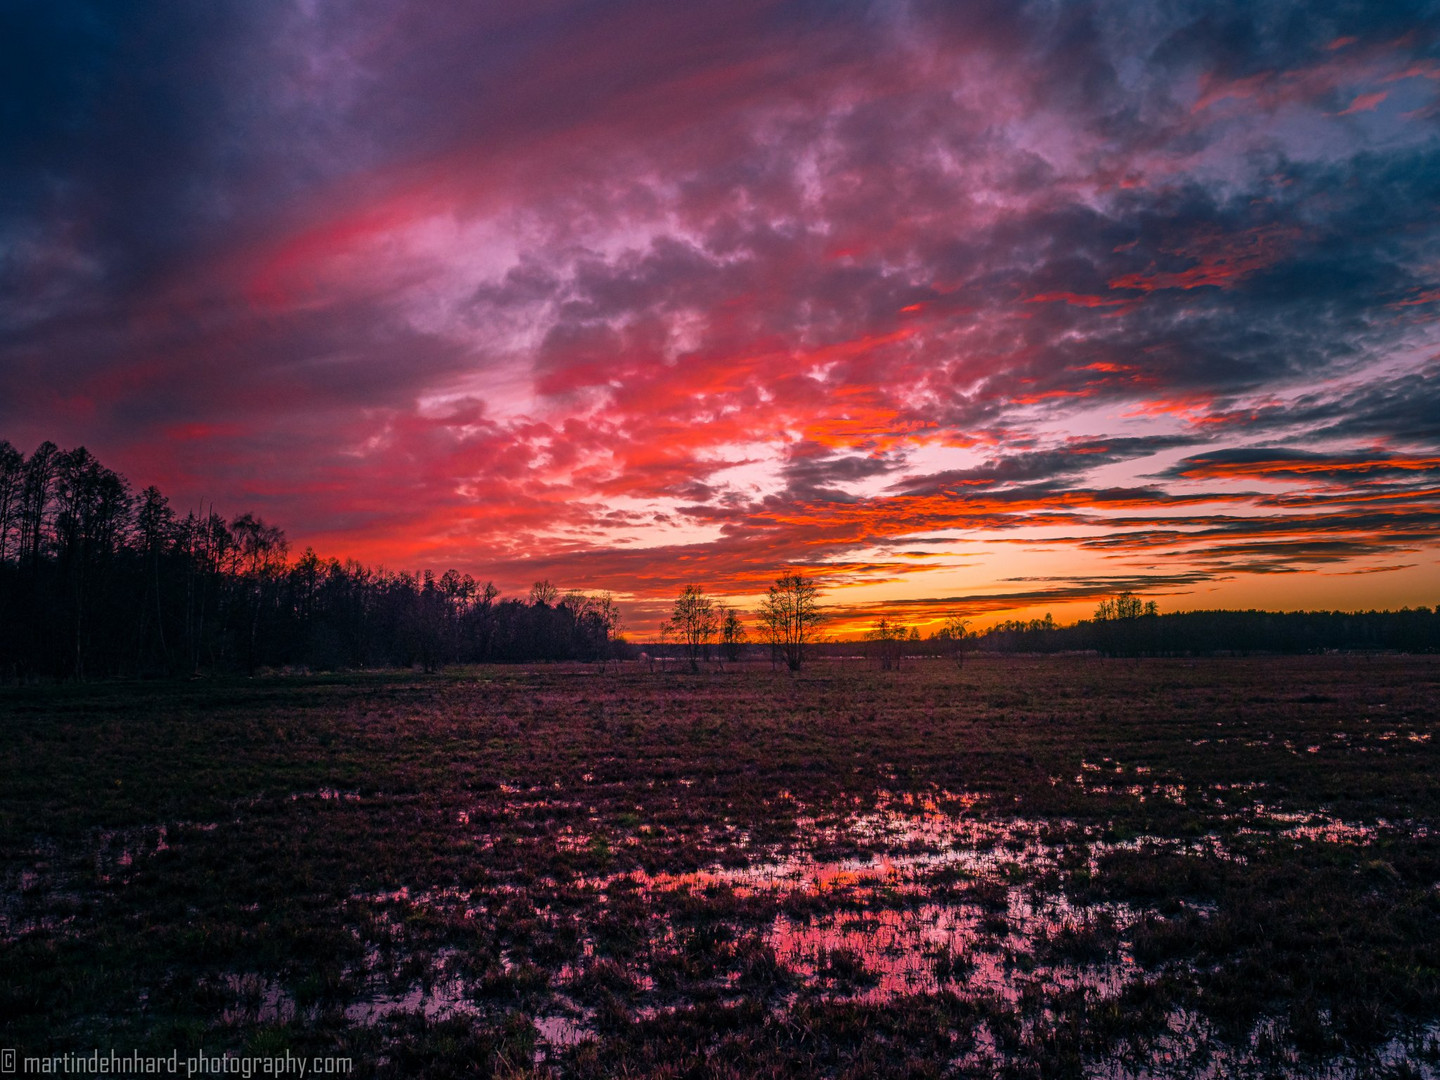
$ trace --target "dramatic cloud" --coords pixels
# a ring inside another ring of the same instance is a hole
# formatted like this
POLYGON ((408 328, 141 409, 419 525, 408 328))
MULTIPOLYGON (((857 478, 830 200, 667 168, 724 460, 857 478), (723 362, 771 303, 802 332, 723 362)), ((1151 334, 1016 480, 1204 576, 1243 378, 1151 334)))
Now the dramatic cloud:
POLYGON ((950 612, 1074 614, 1121 587, 1152 593, 1165 606, 1377 606, 1440 601, 1440 7, 1432 4, 1005 3, 554 0, 514 3, 19 3, 0 22, 0 435, 27 449, 44 439, 86 446, 140 483, 159 483, 176 503, 258 510, 303 546, 397 566, 454 566, 518 591, 536 578, 619 592, 643 621, 684 582, 751 597, 784 566, 811 567, 853 619, 882 608, 922 621, 950 612))

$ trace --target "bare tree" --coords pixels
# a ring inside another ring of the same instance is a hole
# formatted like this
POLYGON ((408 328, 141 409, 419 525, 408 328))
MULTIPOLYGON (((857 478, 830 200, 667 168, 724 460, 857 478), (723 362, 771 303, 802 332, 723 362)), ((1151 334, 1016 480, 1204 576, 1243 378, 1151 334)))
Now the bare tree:
POLYGON ((52 537, 58 568, 65 583, 73 649, 70 673, 77 678, 85 678, 93 602, 102 598, 114 570, 114 559, 125 540, 132 502, 124 479, 102 465, 87 449, 81 447, 56 455, 53 494, 55 510, 52 537))
POLYGON ((23 492, 25 460, 22 453, 13 447, 8 441, 0 440, 0 563, 4 562, 10 549, 9 537, 18 517, 18 511, 23 492))
POLYGON ((943 644, 958 666, 963 667, 966 652, 971 642, 970 620, 957 614, 947 617, 942 627, 936 636, 943 644))
POLYGON ((714 601, 695 585, 686 585, 675 602, 670 620, 677 636, 685 648, 692 672, 699 672, 699 660, 706 655, 719 627, 719 618, 716 611, 714 601))
POLYGON ((1104 601, 1098 606, 1095 615, 1096 621, 1122 621, 1136 619, 1145 613, 1145 606, 1139 598, 1129 591, 1124 591, 1112 599, 1104 601))
POLYGON ((1158 616, 1158 607, 1154 601, 1144 602, 1128 590, 1098 604, 1094 618, 1102 651, 1112 654, 1137 656, 1146 650, 1154 631, 1154 616, 1158 616))
POLYGON ((600 660, 602 673, 612 658, 616 659, 618 668, 617 635, 622 622, 622 615, 611 594, 607 591, 590 600, 591 608, 602 636, 600 660))
MULTIPOLYGON (((143 491, 138 507, 136 520, 140 550, 148 564, 145 589, 148 594, 153 584, 157 633, 162 663, 167 673, 171 666, 169 650, 165 635, 165 618, 160 570, 160 558, 162 550, 177 539, 176 516, 169 506, 168 501, 152 484, 143 491)), ((142 602, 140 609, 140 639, 143 645, 150 606, 142 602)))
POLYGON ((866 640, 872 643, 872 647, 882 670, 899 670, 907 634, 906 628, 881 616, 865 634, 866 640))
POLYGON ((278 587, 285 570, 288 547, 283 531, 248 512, 235 518, 229 525, 234 539, 232 557, 232 573, 241 586, 243 601, 249 608, 249 624, 246 668, 252 674, 257 665, 259 633, 262 617, 271 613, 278 600, 278 587))
POLYGON ((57 469, 60 452, 55 444, 47 440, 38 447, 25 464, 21 492, 19 523, 19 561, 33 567, 38 564, 45 540, 47 519, 52 509, 51 496, 57 477, 57 469))
POLYGON ((813 638, 822 617, 818 599, 818 586, 796 571, 782 575, 772 586, 762 603, 759 617, 762 629, 774 652, 783 656, 789 671, 798 671, 803 663, 805 647, 813 638))
POLYGON ((748 640, 748 633, 737 612, 726 604, 720 604, 720 643, 725 659, 733 663, 738 661, 748 640))

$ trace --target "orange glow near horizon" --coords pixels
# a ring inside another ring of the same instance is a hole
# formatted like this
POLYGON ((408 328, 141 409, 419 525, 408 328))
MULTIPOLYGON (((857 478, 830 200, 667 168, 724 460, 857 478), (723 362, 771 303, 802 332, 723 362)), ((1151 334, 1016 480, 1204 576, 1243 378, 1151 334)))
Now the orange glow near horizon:
POLYGON ((159 485, 177 510, 253 511, 286 531, 292 548, 399 570, 468 573, 516 596, 539 579, 619 597, 630 633, 647 636, 686 583, 750 607, 785 567, 814 575, 833 612, 825 633, 856 636, 882 615, 929 632, 944 618, 1074 620, 1123 589, 1172 610, 1190 607, 1362 608, 1440 603, 1440 279, 1431 188, 1440 69, 1430 38, 1361 12, 1282 36, 1215 36, 1176 5, 1146 5, 1145 18, 902 2, 866 16, 772 4, 521 3, 496 11, 401 2, 399 10, 255 25, 196 74, 192 48, 155 59, 157 77, 202 82, 207 110, 115 117, 78 98, 35 113, 37 126, 75 122, 11 156, 74 144, 76 155, 43 160, 0 213, 8 260, 0 266, 0 435, 27 452, 42 440, 87 447, 139 486, 159 485))

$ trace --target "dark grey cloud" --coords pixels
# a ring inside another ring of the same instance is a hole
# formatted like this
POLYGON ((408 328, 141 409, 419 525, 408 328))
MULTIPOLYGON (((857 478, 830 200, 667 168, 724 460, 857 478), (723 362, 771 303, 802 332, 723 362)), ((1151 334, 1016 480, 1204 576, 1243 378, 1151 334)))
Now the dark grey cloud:
MULTIPOLYGON (((1197 440, 1186 436, 1142 436, 1095 440, 1079 440, 1046 450, 1022 452, 988 460, 980 466, 908 478, 890 485, 889 490, 900 494, 913 495, 931 494, 954 489, 988 491, 1001 485, 1050 481, 1055 489, 1074 485, 1070 478, 1079 477, 1097 467, 1149 456, 1162 451, 1192 444, 1197 440)), ((1025 490, 1033 496, 1034 487, 1025 490)))
POLYGON ((1385 451, 1327 453, 1288 448, 1245 447, 1219 450, 1185 458, 1157 475, 1174 479, 1266 479, 1338 484, 1348 487, 1363 483, 1367 494, 1376 481, 1407 479, 1420 483, 1433 483, 1440 471, 1440 457, 1404 455, 1385 451))
MULTIPOLYGON (((814 502, 844 513, 878 506, 852 489, 903 476, 910 434, 997 440, 1010 449, 980 466, 892 482, 890 498, 918 500, 962 487, 1016 508, 1062 494, 1108 508, 1184 501, 1160 482, 1266 464, 1252 444, 1286 448, 1264 475, 1403 487, 1416 472, 1384 454, 1440 445, 1435 332, 1440 184, 1440 6, 1427 3, 769 3, 562 0, 510 6, 360 1, 161 3, 15 3, 0 14, 0 416, 5 432, 141 448, 156 462, 178 426, 233 431, 186 466, 262 490, 278 474, 288 489, 355 484, 366 470, 321 447, 384 446, 402 421, 428 496, 445 510, 461 484, 509 506, 518 486, 589 482, 608 499, 628 477, 638 496, 677 499, 737 532, 754 516, 814 502), (428 437, 441 398, 501 391, 535 397, 467 455, 465 437, 428 437), (705 439, 772 442, 780 492, 756 502, 714 478, 728 459, 705 439), (1172 434, 1066 442, 1066 424, 1081 409, 1093 417, 1169 416, 1172 434), (1091 471, 1204 441, 1209 450, 1146 482, 1096 489, 1091 471), (237 461, 245 444, 264 449, 252 475, 237 461), (1386 446, 1358 466, 1359 444, 1386 446), (1365 94, 1372 111, 1340 116, 1365 94)), ((1432 527, 1415 507, 1404 518, 1342 519, 1410 543, 1432 527)), ((833 557, 900 525, 834 527, 833 557)))
POLYGON ((781 497, 801 502, 822 502, 855 503, 859 498, 834 485, 867 480, 885 475, 904 467, 904 458, 899 455, 876 454, 872 455, 834 454, 826 447, 812 443, 801 443, 791 447, 780 473, 785 485, 785 494, 781 497))

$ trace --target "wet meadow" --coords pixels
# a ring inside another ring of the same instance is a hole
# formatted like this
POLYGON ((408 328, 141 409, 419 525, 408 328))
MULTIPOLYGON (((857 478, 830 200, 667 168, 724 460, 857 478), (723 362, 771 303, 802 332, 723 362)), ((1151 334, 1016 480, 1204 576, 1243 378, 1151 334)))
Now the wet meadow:
POLYGON ((0 691, 0 1040, 28 1054, 109 1050, 349 1055, 360 1076, 910 1077, 1440 1076, 1440 656, 1149 658, 981 656, 880 671, 862 659, 815 661, 795 676, 750 662, 692 674, 636 664, 467 668, 444 671, 11 688, 0 691))

